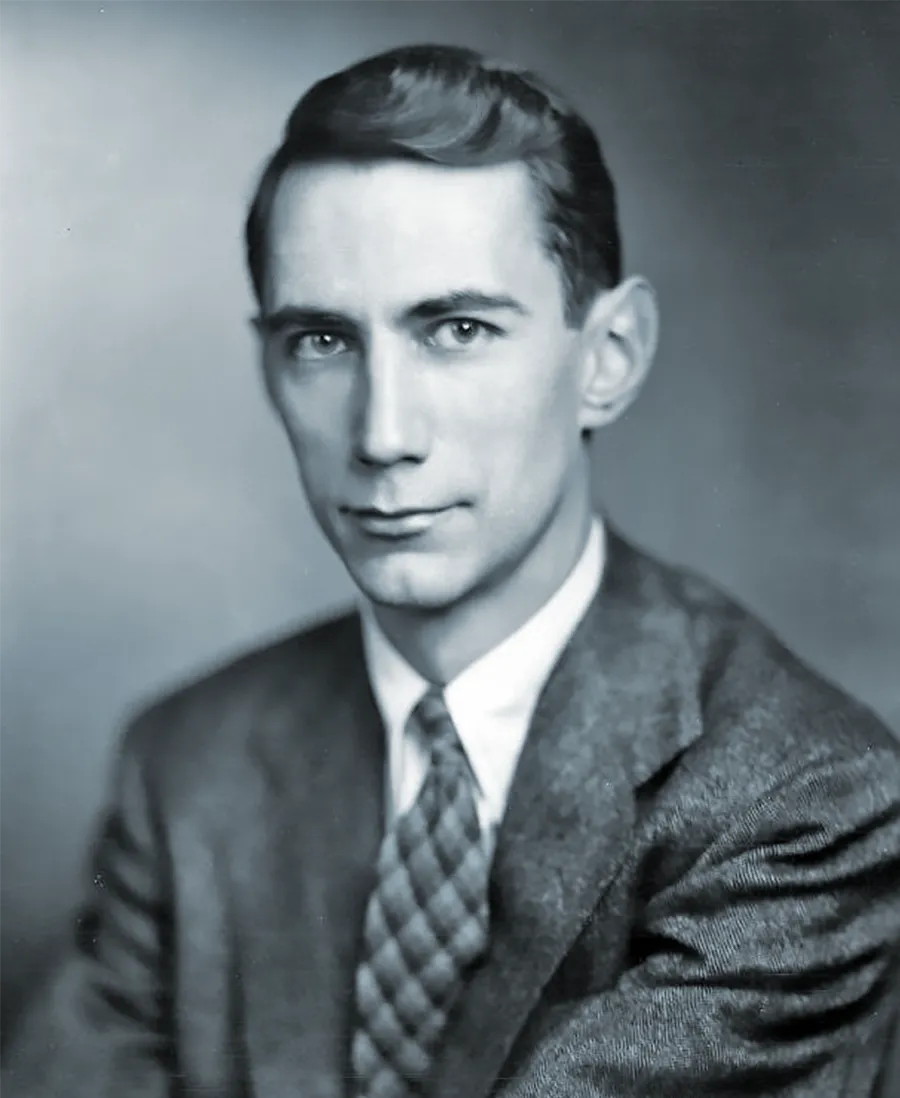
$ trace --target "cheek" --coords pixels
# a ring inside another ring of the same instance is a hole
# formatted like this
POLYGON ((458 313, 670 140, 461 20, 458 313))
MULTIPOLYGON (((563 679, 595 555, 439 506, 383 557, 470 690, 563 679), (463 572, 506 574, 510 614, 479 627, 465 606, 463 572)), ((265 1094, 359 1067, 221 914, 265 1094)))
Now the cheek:
POLYGON ((347 404, 340 386, 321 384, 310 385, 281 384, 270 388, 273 405, 287 434, 305 483, 313 490, 331 479, 338 467, 343 467, 347 451, 348 432, 344 429, 347 415, 347 404))
MULTIPOLYGON (((522 478, 515 487, 527 492, 529 485, 524 476, 541 484, 557 476, 575 450, 579 436, 577 392, 567 371, 550 371, 540 365, 527 377, 528 371, 522 371, 518 384, 514 383, 480 403, 477 429, 481 439, 481 449, 497 472, 504 470, 507 476, 522 478)), ((471 441, 474 450, 477 446, 477 439, 471 441)))
POLYGON ((296 379, 287 374, 275 378, 268 387, 272 402, 297 451, 322 450, 332 445, 344 436, 343 426, 346 421, 352 385, 348 380, 336 372, 302 380, 296 379))

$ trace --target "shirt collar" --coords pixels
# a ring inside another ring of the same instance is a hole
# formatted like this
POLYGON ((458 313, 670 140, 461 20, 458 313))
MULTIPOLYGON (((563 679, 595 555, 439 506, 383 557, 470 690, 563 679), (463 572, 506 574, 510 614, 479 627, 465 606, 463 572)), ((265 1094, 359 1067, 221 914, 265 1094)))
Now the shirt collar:
MULTIPOLYGON (((594 517, 582 555, 561 586, 539 610, 515 632, 468 667, 444 687, 444 696, 482 794, 490 801, 505 801, 512 773, 541 690, 599 587, 605 560, 605 530, 599 518, 594 517), (499 735, 483 734, 486 728, 499 735)), ((362 618, 365 659, 373 692, 390 740, 390 748, 398 747, 410 714, 430 685, 402 656, 383 633, 369 604, 362 604, 362 618)))

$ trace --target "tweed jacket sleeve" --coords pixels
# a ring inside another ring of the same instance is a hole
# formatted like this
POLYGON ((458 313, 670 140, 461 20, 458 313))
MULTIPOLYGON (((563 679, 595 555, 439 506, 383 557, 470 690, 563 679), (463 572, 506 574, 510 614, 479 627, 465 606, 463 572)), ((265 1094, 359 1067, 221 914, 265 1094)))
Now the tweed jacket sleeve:
POLYGON ((797 1098, 858 1098, 870 1094, 896 1007, 893 995, 900 930, 900 765, 896 751, 873 749, 857 757, 827 757, 786 774, 699 855, 687 874, 649 900, 643 922, 644 954, 610 991, 553 1009, 536 1044, 500 1093, 506 1098, 683 1098, 687 1095, 764 1095, 797 1098))
POLYGON ((17 1034, 3 1074, 3 1089, 11 1095, 33 1096, 129 1094, 130 1098, 161 1098, 169 1093, 173 1059, 172 998, 166 959, 170 953, 171 916, 162 849, 154 833, 153 815, 133 729, 124 739, 115 767, 110 798, 91 855, 87 894, 76 921, 74 942, 52 980, 37 997, 17 1034))

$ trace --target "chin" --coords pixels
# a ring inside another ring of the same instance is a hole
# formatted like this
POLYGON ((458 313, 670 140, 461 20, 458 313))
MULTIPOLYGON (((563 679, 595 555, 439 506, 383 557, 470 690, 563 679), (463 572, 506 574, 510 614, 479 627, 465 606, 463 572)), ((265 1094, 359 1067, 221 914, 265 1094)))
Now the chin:
POLYGON ((413 554, 396 553, 376 559, 355 562, 345 561, 351 577, 364 596, 374 604, 395 609, 405 609, 427 611, 440 611, 460 601, 475 584, 466 584, 460 575, 455 575, 449 559, 429 556, 417 559, 413 554))

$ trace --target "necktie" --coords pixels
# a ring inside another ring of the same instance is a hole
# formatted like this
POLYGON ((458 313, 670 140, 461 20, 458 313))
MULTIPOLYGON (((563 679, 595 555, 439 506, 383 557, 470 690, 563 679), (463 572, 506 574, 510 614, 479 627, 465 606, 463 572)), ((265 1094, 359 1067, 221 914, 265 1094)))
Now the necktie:
POLYGON ((441 1032, 470 965, 483 953, 487 943, 488 919, 487 896, 488 866, 477 815, 471 773, 457 732, 439 690, 433 689, 426 694, 411 716, 430 749, 430 765, 416 802, 389 830, 380 849, 377 883, 369 900, 365 919, 363 955, 356 974, 357 1026, 350 1054, 359 1098, 404 1098, 421 1092, 416 1088, 427 1075, 441 1032))

